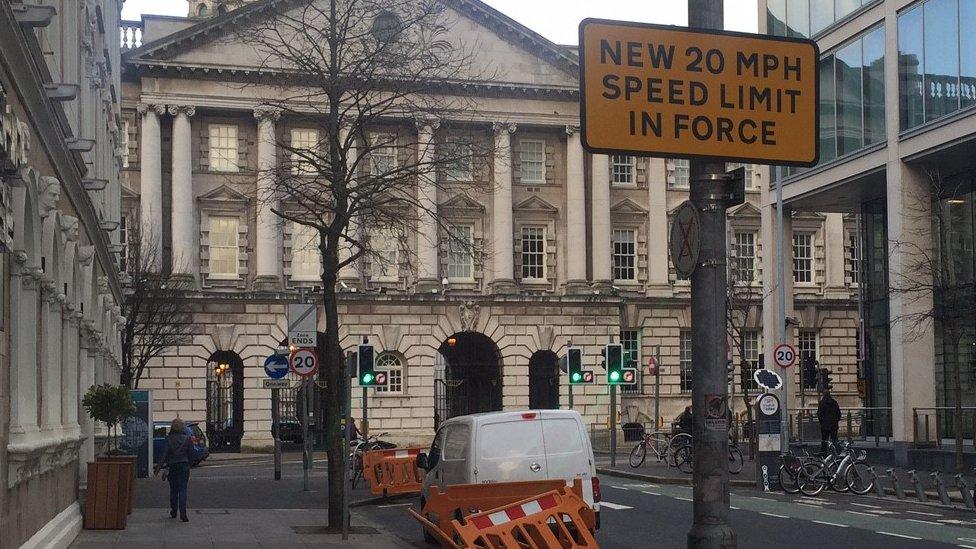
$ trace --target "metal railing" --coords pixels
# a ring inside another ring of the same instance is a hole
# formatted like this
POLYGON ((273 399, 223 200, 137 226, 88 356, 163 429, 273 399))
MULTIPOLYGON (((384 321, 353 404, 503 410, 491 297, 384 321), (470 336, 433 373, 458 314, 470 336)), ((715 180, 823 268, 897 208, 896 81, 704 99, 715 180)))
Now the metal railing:
MULTIPOLYGON (((942 407, 913 408, 913 430, 915 446, 939 447, 956 438, 956 428, 955 407, 942 407)), ((964 441, 968 440, 976 448, 976 407, 962 407, 962 423, 960 427, 964 441)))
MULTIPOLYGON (((887 442, 891 441, 892 425, 892 409, 887 407, 842 408, 838 432, 839 438, 868 442, 873 441, 875 446, 879 446, 882 441, 887 442)), ((788 409, 789 419, 789 441, 801 443, 821 441, 821 434, 816 408, 788 409)))
POLYGON ((142 45, 143 29, 143 25, 142 21, 121 21, 120 26, 120 34, 121 48, 123 51, 137 48, 142 45))

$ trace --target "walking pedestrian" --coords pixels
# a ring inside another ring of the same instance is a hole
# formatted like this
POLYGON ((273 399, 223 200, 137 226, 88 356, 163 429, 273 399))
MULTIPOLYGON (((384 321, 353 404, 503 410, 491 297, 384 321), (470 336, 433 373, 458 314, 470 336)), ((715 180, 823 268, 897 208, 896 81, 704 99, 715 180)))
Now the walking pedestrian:
POLYGON ((692 434, 693 431, 694 421, 692 406, 687 406, 684 412, 678 417, 678 430, 682 433, 692 434))
POLYGON ((156 472, 163 468, 168 469, 168 478, 170 489, 170 517, 175 518, 179 509, 181 522, 188 522, 187 511, 187 487, 189 478, 191 455, 194 452, 190 438, 185 432, 184 420, 177 418, 172 421, 170 430, 165 441, 165 450, 159 458, 155 467, 156 472))
POLYGON ((839 405, 836 400, 832 398, 829 390, 824 390, 823 395, 818 407, 818 420, 820 425, 822 441, 821 448, 823 452, 827 452, 828 448, 828 439, 836 447, 838 443, 838 430, 841 417, 841 411, 839 405))

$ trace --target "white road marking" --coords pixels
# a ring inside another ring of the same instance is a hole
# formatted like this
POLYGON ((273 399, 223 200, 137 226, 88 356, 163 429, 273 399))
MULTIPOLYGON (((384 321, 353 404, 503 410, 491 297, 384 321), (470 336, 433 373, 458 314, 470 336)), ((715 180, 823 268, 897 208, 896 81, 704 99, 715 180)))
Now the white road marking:
POLYGON ((692 500, 693 499, 679 496, 675 496, 674 499, 677 499, 683 501, 691 502, 692 500))
POLYGON ((852 514, 871 517, 875 517, 876 519, 876 515, 875 515, 868 513, 861 512, 849 510, 845 512, 852 514))
POLYGON ((890 536, 903 538, 908 539, 916 540, 920 540, 923 538, 918 537, 901 534, 882 531, 877 531, 876 533, 890 536))
POLYGON ((752 498, 757 500, 771 502, 778 503, 778 500, 773 499, 769 498, 755 496, 751 496, 752 498))
POLYGON ((967 545, 963 545, 961 544, 957 546, 959 547, 967 549, 976 549, 976 546, 967 545))
POLYGON ((812 509, 822 510, 823 509, 819 506, 810 504, 802 503, 798 503, 795 505, 798 505, 806 507, 812 509))
POLYGON ((628 488, 623 486, 609 485, 610 488, 613 488, 626 491, 630 489, 628 488))
POLYGON ((605 501, 600 502, 601 507, 605 506, 609 509, 618 510, 624 510, 633 509, 633 507, 628 506, 609 502, 605 501))
POLYGON ((649 495, 660 496, 661 494, 657 492, 642 490, 641 493, 647 494, 649 495))
POLYGON ((399 507, 412 505, 412 503, 400 503, 398 504, 389 504, 379 505, 376 507, 381 508, 399 507))
POLYGON ((930 525, 940 526, 943 525, 937 522, 936 522, 918 519, 909 518, 905 520, 930 525))
POLYGON ((935 513, 921 512, 917 511, 907 510, 906 513, 908 513, 923 516, 938 517, 945 516, 940 514, 935 513))
POLYGON ((871 509, 867 511, 869 512, 876 515, 891 515, 896 513, 894 511, 890 511, 878 509, 871 509))
POLYGON ((851 502, 851 505, 868 508, 876 509, 880 509, 881 507, 873 505, 861 503, 853 502, 851 502))
POLYGON ((791 517, 768 512, 761 512, 760 514, 767 516, 778 518, 788 519, 791 517))
POLYGON ((844 528, 848 527, 848 525, 817 520, 813 520, 812 522, 819 524, 831 526, 841 527, 844 528))
MULTIPOLYGON (((971 521, 964 521, 956 519, 939 519, 937 522, 947 524, 953 524, 967 526, 973 526, 975 522, 971 521)), ((966 541, 976 541, 976 540, 963 540, 966 541)))
POLYGON ((736 510, 740 510, 740 507, 738 507, 730 505, 730 509, 736 510))

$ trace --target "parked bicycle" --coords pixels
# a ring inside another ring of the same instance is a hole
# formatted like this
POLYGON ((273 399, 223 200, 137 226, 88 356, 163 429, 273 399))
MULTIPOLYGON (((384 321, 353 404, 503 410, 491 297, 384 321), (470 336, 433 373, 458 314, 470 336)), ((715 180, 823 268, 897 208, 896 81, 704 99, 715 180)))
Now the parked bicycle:
POLYGON ((386 432, 374 435, 367 437, 360 437, 352 441, 350 447, 350 457, 349 464, 351 471, 351 487, 356 490, 358 483, 363 477, 363 462, 365 453, 372 450, 396 448, 395 444, 380 440, 380 438, 389 434, 386 432))
POLYGON ((675 456, 675 450, 684 446, 691 444, 691 436, 686 433, 681 433, 670 435, 661 431, 655 431, 644 435, 631 451, 629 462, 632 468, 640 467, 645 461, 649 451, 658 462, 662 462, 671 467, 676 467, 675 456))
POLYGON ((800 493, 799 480, 804 464, 819 459, 818 457, 810 455, 804 447, 802 456, 794 454, 792 450, 788 450, 786 454, 781 454, 781 465, 779 469, 779 483, 782 490, 787 493, 792 494, 800 493))
MULTIPOLYGON (((694 462, 693 451, 690 435, 686 444, 677 448, 674 455, 675 466, 681 471, 689 474, 693 472, 694 462)), ((730 439, 728 445, 728 450, 729 470, 730 474, 739 474, 743 468, 744 462, 743 456, 736 442, 730 439)))
POLYGON ((797 481, 798 487, 803 494, 811 497, 819 495, 828 487, 838 492, 850 492, 861 495, 868 493, 874 486, 875 480, 866 461, 866 451, 855 449, 852 442, 846 441, 838 451, 833 445, 829 445, 830 451, 824 458, 812 460, 802 466, 797 481))

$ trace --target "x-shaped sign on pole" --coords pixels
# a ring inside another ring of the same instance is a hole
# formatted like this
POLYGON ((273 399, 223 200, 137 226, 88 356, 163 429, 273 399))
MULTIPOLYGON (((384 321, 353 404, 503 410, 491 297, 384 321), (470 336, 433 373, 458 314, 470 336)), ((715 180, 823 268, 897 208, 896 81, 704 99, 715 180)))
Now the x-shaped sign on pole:
POLYGON ((683 258, 691 254, 691 240, 692 228, 693 230, 696 218, 692 217, 684 221, 679 220, 679 226, 681 233, 682 242, 679 255, 679 258, 683 258))

